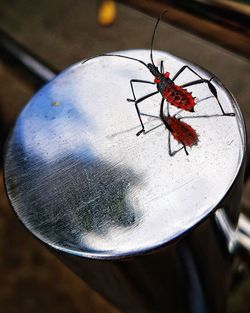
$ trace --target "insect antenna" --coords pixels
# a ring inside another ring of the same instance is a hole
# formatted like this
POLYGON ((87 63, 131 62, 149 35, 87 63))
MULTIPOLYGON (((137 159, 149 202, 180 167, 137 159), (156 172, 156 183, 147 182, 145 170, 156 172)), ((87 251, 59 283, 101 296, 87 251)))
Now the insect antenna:
POLYGON ((127 59, 136 61, 142 64, 146 67, 148 68, 147 64, 141 60, 134 58, 126 56, 115 54, 103 54, 90 58, 89 58, 83 61, 82 64, 86 63, 88 61, 97 57, 107 56, 114 57, 126 58, 127 59))
POLYGON ((155 66, 153 59, 153 45, 155 37, 155 34, 159 23, 163 16, 168 10, 166 10, 162 12, 158 18, 156 23, 154 29, 151 41, 150 50, 150 58, 153 65, 155 66))

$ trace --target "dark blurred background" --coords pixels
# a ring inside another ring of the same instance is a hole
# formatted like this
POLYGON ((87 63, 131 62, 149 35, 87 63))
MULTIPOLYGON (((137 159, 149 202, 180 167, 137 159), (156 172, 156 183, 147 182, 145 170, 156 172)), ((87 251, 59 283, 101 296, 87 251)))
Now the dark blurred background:
MULTIPOLYGON (((149 48, 155 17, 166 8, 169 10, 164 22, 160 24, 155 43, 155 48, 166 51, 200 65, 215 74, 234 94, 242 110, 248 130, 250 129, 250 85, 250 37, 249 22, 250 10, 249 1, 163 1, 138 0, 120 1, 116 3, 104 3, 100 1, 74 0, 35 1, 27 0, 0 0, 0 26, 1 32, 0 41, 8 35, 51 67, 56 72, 84 58, 106 52, 137 48, 149 48)), ((28 312, 60 312, 99 313, 118 311, 76 277, 24 229, 9 206, 4 189, 2 167, 0 169, 0 312, 7 313, 28 312)), ((10 55, 0 43, 0 140, 1 148, 18 114, 29 99, 44 82, 40 79, 27 73, 10 55)), ((250 313, 250 276, 248 275, 229 297, 229 313, 250 313)), ((250 184, 246 183, 242 201, 242 208, 247 214, 250 206, 250 184)))

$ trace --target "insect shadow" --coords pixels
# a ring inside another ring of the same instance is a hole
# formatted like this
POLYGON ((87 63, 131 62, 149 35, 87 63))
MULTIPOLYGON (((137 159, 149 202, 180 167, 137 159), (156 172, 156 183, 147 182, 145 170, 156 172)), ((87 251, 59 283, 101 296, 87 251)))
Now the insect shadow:
POLYGON ((150 48, 150 57, 151 63, 146 63, 139 59, 117 54, 102 54, 85 60, 81 63, 84 64, 94 58, 107 56, 124 58, 138 62, 147 68, 154 77, 154 81, 150 81, 138 79, 131 79, 130 83, 133 99, 128 98, 126 101, 133 102, 141 125, 141 130, 136 133, 137 137, 143 133, 146 133, 144 124, 141 117, 142 115, 139 108, 139 104, 145 100, 157 94, 160 94, 162 98, 160 106, 160 110, 159 117, 165 126, 173 135, 182 145, 187 156, 188 154, 187 147, 195 144, 191 142, 196 142, 196 134, 192 127, 185 123, 173 117, 165 116, 163 112, 164 101, 179 109, 190 112, 194 112, 194 108, 197 102, 194 96, 192 96, 192 92, 188 92, 187 87, 203 84, 206 84, 211 93, 216 100, 223 116, 235 116, 235 112, 225 112, 219 99, 217 90, 212 81, 215 77, 213 76, 208 79, 204 78, 188 65, 183 65, 171 79, 170 77, 170 73, 164 71, 164 63, 161 59, 160 65, 160 69, 155 65, 153 57, 153 47, 156 31, 159 23, 162 17, 167 11, 166 9, 158 18, 154 27, 150 48), (147 84, 156 85, 156 90, 139 98, 136 97, 134 85, 139 83, 140 84, 147 84), (175 80, 186 70, 188 70, 198 77, 197 79, 180 85, 175 84, 175 80), (187 138, 184 138, 186 134, 187 138))

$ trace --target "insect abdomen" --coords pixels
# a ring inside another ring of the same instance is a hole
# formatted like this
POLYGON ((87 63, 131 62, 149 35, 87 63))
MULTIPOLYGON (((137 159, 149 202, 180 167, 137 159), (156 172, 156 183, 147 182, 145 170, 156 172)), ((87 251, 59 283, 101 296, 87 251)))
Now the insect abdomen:
POLYGON ((198 136, 196 132, 191 126, 186 123, 181 121, 178 119, 174 117, 169 116, 167 117, 166 115, 165 119, 167 123, 170 127, 171 129, 171 133, 176 140, 180 143, 190 147, 197 144, 198 142, 198 136))
POLYGON ((193 112, 194 110, 195 100, 190 93, 186 90, 176 85, 168 85, 164 91, 163 96, 170 104, 175 106, 176 107, 184 110, 193 112))

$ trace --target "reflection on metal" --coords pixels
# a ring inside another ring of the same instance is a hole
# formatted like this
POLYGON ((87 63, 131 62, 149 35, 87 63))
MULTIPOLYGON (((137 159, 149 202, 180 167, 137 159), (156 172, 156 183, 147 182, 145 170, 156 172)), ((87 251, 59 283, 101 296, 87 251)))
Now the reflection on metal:
POLYGON ((238 252, 236 260, 234 263, 234 265, 232 273, 231 286, 231 290, 233 290, 239 287, 246 279, 249 275, 250 263, 250 223, 248 218, 242 213, 239 215, 239 219, 238 224, 236 235, 237 245, 237 252, 238 252))
POLYGON ((178 249, 178 253, 180 261, 182 265, 183 271, 187 284, 187 300, 189 304, 190 312, 193 313, 207 313, 208 311, 203 289, 201 279, 199 275, 197 267, 195 264, 194 256, 192 254, 190 247, 184 243, 179 245, 178 249))
POLYGON ((237 236, 238 242, 239 243, 241 247, 245 248, 245 249, 250 255, 250 223, 248 218, 242 213, 241 212, 239 219, 237 236))
MULTIPOLYGON (((215 227, 211 217, 216 208, 223 207, 229 219, 228 223, 219 215, 218 221, 225 226, 236 225, 238 215, 239 191, 242 187, 246 140, 244 124, 238 107, 232 96, 217 79, 213 80, 225 112, 235 112, 236 116, 222 116, 221 111, 206 85, 187 87, 199 100, 195 112, 180 112, 171 105, 170 112, 171 116, 178 112, 177 116, 192 126, 199 135, 198 145, 189 148, 188 156, 181 150, 172 157, 168 153, 168 131, 159 119, 160 96, 156 95, 141 103, 140 108, 146 132, 138 137, 137 133, 141 126, 133 103, 125 101, 131 97, 130 78, 152 80, 152 76, 142 64, 125 59, 99 57, 83 65, 79 63, 66 70, 40 90, 29 102, 19 117, 8 141, 5 158, 5 180, 7 192, 12 206, 23 223, 34 235, 51 247, 70 268, 123 312, 154 313, 174 312, 178 313, 189 312, 225 313, 231 263, 231 254, 221 248, 221 238, 224 234, 215 227), (217 272, 210 269, 217 268, 217 272)), ((172 77, 187 62, 164 52, 155 51, 155 62, 158 67, 162 59, 172 77)), ((141 59, 146 62, 150 62, 148 50, 131 50, 118 53, 141 59)), ((138 84, 136 91, 137 98, 156 90, 154 85, 138 84)), ((191 71, 187 70, 176 82, 180 85, 196 79, 191 71)), ((212 75, 199 67, 189 64, 203 77, 209 79, 212 75)), ((178 150, 182 147, 170 137, 173 150, 178 150)))
POLYGON ((236 226, 231 225, 230 222, 230 221, 226 215, 225 211, 222 207, 215 212, 215 220, 222 233, 222 237, 224 237, 228 252, 233 255, 235 253, 237 245, 237 231, 235 227, 236 226))
POLYGON ((33 54, 21 45, 17 43, 14 39, 2 31, 0 31, 0 53, 5 55, 13 61, 13 60, 23 67, 24 67, 25 71, 29 71, 37 78, 41 81, 42 84, 46 83, 55 77, 57 71, 51 68, 51 66, 46 65, 44 61, 40 60, 37 56, 31 55, 33 54))
MULTIPOLYGON (((143 116, 147 134, 137 137, 136 133, 141 127, 133 104, 126 101, 131 95, 129 80, 133 78, 152 79, 151 75, 141 64, 124 59, 98 57, 83 65, 77 64, 65 71, 36 94, 20 116, 9 140, 6 157, 6 179, 7 189, 12 205, 22 221, 35 235, 53 247, 79 255, 100 258, 110 258, 138 253, 149 250, 175 239, 205 218, 223 198, 235 179, 243 161, 245 148, 244 126, 237 105, 231 96, 217 80, 213 80, 224 108, 228 112, 235 111, 236 117, 222 116, 218 105, 206 86, 200 85, 188 88, 201 100, 206 99, 197 104, 195 113, 181 112, 177 115, 189 123, 199 134, 199 144, 190 150, 190 155, 186 156, 183 150, 173 157, 169 157, 167 139, 168 133, 161 121, 150 116, 159 116, 159 95, 150 98, 141 105, 140 110, 148 115, 143 116), (61 106, 52 106, 53 102, 58 102, 61 106)), ((155 62, 159 65, 162 59, 172 76, 187 62, 162 52, 155 52, 155 62)), ((140 50, 119 53, 136 57, 148 63, 149 51, 140 50)), ((180 84, 197 79, 192 72, 186 70, 176 83, 180 84)), ((136 91, 138 97, 154 90, 155 86, 140 84, 136 91)), ((211 75, 198 67, 192 66, 203 77, 210 79, 211 75)), ((172 141, 173 150, 181 146, 172 141)), ((170 107, 171 114, 176 113, 176 107, 170 107)))

